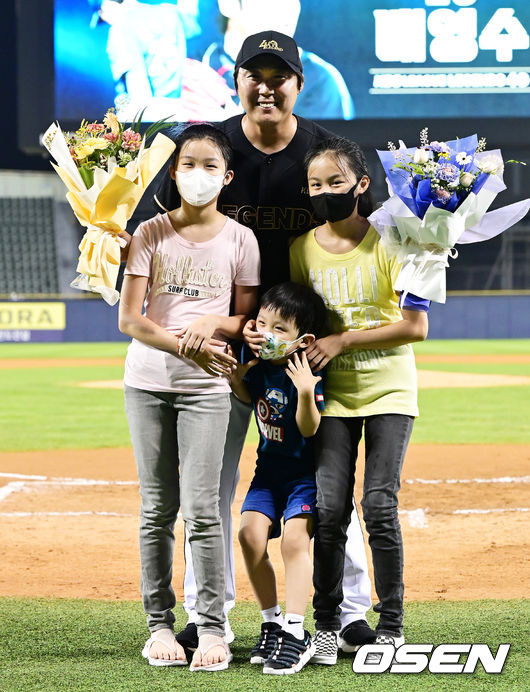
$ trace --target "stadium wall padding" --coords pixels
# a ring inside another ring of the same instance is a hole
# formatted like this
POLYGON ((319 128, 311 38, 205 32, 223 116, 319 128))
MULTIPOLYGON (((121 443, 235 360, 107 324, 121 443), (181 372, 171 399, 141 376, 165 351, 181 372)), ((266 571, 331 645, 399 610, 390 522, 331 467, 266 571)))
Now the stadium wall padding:
MULTIPOLYGON (((126 341, 130 338, 120 333, 118 329, 118 305, 111 307, 99 299, 46 298, 40 299, 0 300, 0 342, 86 342, 126 341)), ((429 314, 429 339, 479 339, 530 338, 530 293, 499 293, 466 295, 459 294, 448 295, 446 304, 432 304, 429 314)))

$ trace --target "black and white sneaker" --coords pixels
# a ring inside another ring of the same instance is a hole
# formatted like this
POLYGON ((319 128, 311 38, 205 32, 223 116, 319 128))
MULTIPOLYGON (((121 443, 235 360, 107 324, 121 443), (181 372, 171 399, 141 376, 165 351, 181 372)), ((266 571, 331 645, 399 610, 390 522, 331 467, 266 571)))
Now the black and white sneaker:
POLYGON ((311 659, 311 663, 329 665, 333 665, 337 663, 338 645, 338 632, 334 631, 316 630, 313 640, 315 651, 311 659))
POLYGON ((278 623, 270 622, 266 622, 261 624, 261 630, 260 637, 251 652, 250 664, 264 664, 274 651, 276 647, 277 639, 277 633, 281 631, 281 627, 278 623))
MULTIPOLYGON (((388 644, 392 645, 396 649, 403 645, 405 641, 403 636, 399 636, 393 635, 386 633, 377 634, 377 635, 373 643, 378 644, 388 644)), ((374 652, 367 655, 365 663, 369 665, 375 665, 379 664, 382 658, 382 654, 374 652)))
POLYGON ((346 653, 352 653, 357 651, 364 644, 374 643, 376 638, 376 633, 369 625, 366 620, 361 619, 352 622, 345 626, 339 635, 338 644, 339 648, 346 653))
POLYGON ((315 648, 308 631, 304 630, 304 637, 302 641, 293 635, 280 629, 276 635, 276 648, 266 662, 263 669, 263 673, 276 675, 293 674, 301 670, 309 661, 314 653, 315 648))

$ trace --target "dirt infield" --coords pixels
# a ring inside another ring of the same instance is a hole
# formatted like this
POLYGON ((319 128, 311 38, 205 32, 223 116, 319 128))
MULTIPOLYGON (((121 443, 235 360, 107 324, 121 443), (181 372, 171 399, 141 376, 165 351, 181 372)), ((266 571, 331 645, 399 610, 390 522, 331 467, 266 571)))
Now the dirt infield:
MULTIPOLYGON (((137 538, 139 496, 131 449, 120 449, 6 453, 0 454, 0 541, 2 557, 0 564, 0 595, 118 599, 138 599, 139 569, 137 538)), ((530 542, 528 528, 530 447, 522 445, 412 445, 409 450, 404 470, 401 497, 401 521, 404 535, 406 596, 408 600, 503 598, 528 597, 530 584, 526 557, 530 542)), ((247 446, 241 465, 241 478, 234 507, 234 523, 237 530, 239 510, 253 470, 254 450, 247 446)), ((240 550, 235 546, 238 599, 253 599, 244 571, 240 550)), ((182 576, 182 521, 178 522, 174 581, 179 599, 182 576)), ((280 562, 278 541, 274 541, 271 556, 277 566, 280 562)), ((282 569, 278 569, 279 587, 283 589, 282 569)))

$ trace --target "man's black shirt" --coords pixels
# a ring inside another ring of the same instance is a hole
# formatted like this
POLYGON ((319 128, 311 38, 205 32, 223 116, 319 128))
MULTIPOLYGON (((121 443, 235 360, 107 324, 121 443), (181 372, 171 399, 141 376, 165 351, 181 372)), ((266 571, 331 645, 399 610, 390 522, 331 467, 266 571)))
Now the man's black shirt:
MULTIPOLYGON (((234 151, 232 164, 234 179, 221 192, 218 203, 218 210, 253 230, 257 238, 261 255, 261 293, 273 285, 289 279, 289 240, 306 232, 319 224, 312 214, 303 162, 306 152, 314 145, 335 135, 313 122, 297 116, 297 129, 293 138, 283 150, 272 154, 266 154, 255 148, 244 135, 241 123, 243 115, 238 115, 215 125, 228 136, 234 151)), ((176 185, 167 172, 154 197, 158 211, 174 209, 181 205, 176 185)))

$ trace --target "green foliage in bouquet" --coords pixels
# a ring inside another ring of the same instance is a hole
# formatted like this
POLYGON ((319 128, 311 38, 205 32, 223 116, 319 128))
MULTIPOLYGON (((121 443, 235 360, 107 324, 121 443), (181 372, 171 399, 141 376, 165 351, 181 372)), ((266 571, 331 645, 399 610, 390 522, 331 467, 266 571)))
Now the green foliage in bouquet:
POLYGON ((115 114, 114 109, 110 108, 104 116, 103 123, 83 121, 75 132, 66 134, 66 141, 71 155, 87 188, 91 188, 94 182, 94 172, 97 167, 110 172, 116 166, 125 167, 137 157, 143 143, 168 125, 169 116, 150 125, 143 136, 139 133, 145 108, 137 114, 129 127, 125 129, 115 114))

